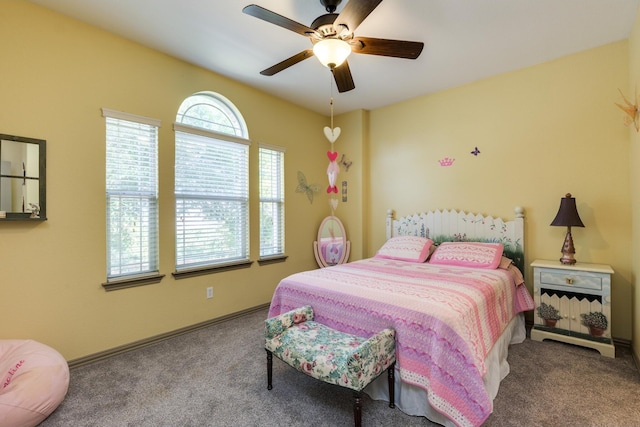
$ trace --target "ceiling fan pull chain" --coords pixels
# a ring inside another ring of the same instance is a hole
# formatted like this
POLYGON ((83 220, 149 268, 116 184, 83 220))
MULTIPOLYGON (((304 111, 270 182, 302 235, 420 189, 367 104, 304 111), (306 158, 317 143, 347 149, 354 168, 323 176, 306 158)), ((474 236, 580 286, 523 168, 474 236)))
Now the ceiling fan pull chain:
POLYGON ((333 98, 332 96, 330 100, 331 112, 331 127, 333 130, 334 125, 333 124, 333 98))
POLYGON ((334 128, 333 117, 333 84, 334 86, 333 72, 331 72, 330 81, 330 110, 331 126, 332 130, 334 128))

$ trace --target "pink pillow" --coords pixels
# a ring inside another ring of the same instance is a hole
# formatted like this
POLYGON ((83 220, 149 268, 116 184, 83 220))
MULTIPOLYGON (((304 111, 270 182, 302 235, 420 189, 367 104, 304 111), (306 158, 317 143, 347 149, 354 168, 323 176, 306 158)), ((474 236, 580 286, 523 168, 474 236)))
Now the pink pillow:
POLYGON ((442 242, 436 249, 430 259, 429 263, 435 264, 461 266, 490 269, 496 269, 500 264, 504 247, 501 243, 460 242, 442 242))
POLYGON ((387 240, 383 246, 378 251, 374 257, 381 258, 392 259, 405 261, 422 263, 426 260, 430 253, 430 249, 433 245, 433 241, 427 238, 416 236, 398 236, 387 240))

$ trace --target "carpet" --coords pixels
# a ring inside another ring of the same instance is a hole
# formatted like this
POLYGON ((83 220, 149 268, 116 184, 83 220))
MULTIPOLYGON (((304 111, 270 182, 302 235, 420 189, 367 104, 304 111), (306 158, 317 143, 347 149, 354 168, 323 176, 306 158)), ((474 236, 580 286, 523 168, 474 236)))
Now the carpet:
MULTIPOLYGON (((102 360, 72 369, 69 391, 65 400, 40 426, 45 427, 130 427, 283 426, 353 426, 352 394, 350 390, 320 382, 303 374, 274 358, 272 391, 267 390, 263 324, 268 309, 262 309, 245 315, 102 360)), ((640 426, 640 375, 628 348, 618 348, 616 359, 605 358, 593 350, 552 341, 537 342, 527 339, 524 343, 511 346, 509 356, 511 371, 502 383, 494 404, 494 411, 484 426, 640 426)), ((363 395, 363 426, 436 426, 425 418, 409 416, 381 401, 374 401, 363 395)))

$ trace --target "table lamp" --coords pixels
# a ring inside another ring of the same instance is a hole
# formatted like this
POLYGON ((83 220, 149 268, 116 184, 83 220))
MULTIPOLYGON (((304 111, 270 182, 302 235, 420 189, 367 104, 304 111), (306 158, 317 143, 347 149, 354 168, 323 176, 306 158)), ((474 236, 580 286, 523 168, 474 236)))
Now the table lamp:
POLYGON ((562 250, 562 256, 560 259, 561 263, 566 264, 574 264, 578 261, 574 258, 575 250, 571 233, 571 227, 573 226, 584 227, 577 210, 575 198, 572 197, 570 193, 567 193, 565 197, 561 199, 560 206, 557 215, 550 225, 553 226, 567 226, 567 231, 562 250))

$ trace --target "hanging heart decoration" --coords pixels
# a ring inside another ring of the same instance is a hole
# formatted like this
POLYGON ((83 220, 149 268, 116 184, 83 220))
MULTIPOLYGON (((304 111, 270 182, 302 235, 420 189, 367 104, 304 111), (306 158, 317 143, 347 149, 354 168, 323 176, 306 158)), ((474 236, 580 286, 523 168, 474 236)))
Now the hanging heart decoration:
POLYGON ((328 150, 327 155, 330 161, 327 169, 327 173, 329 182, 329 185, 327 189, 327 193, 339 193, 336 185, 337 176, 339 172, 339 166, 336 161, 339 152, 329 151, 328 150))
POLYGON ((325 125, 324 130, 324 134, 330 143, 334 143, 338 138, 340 135, 341 131, 340 127, 331 128, 325 125))
POLYGON ((336 210, 338 205, 338 199, 330 199, 330 201, 329 201, 332 208, 332 210, 336 210))

